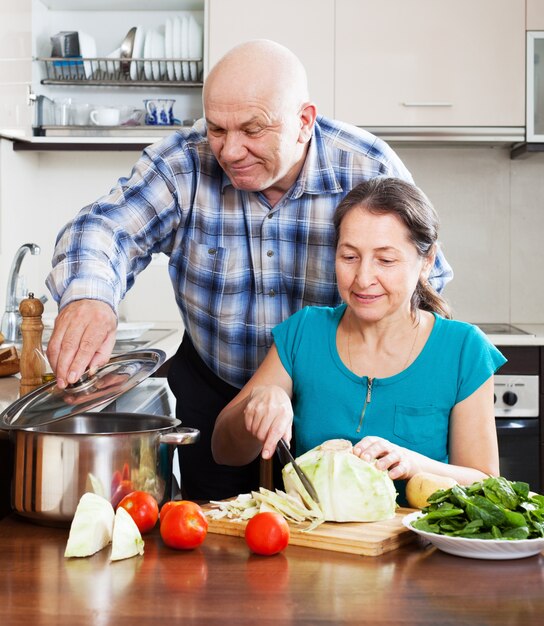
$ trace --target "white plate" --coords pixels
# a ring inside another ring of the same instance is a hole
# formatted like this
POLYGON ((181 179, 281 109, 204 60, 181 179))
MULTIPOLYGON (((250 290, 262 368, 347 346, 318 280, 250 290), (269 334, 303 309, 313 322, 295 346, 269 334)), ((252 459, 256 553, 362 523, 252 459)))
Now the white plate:
MULTIPOLYGON (((189 57, 195 59, 202 59, 202 29, 192 14, 189 19, 189 33, 188 37, 189 57)), ((198 61, 194 61, 190 63, 191 81, 198 81, 198 61)))
MULTIPOLYGON (((148 31, 145 37, 144 43, 143 54, 144 59, 152 58, 151 50, 153 34, 153 31, 148 31)), ((144 72, 146 80, 153 80, 152 65, 151 63, 146 61, 144 64, 144 72)))
MULTIPOLYGON (((168 18, 165 23, 165 56, 168 60, 173 58, 173 19, 168 18)), ((166 62, 166 68, 169 81, 174 81, 175 77, 174 64, 171 62, 166 62)))
MULTIPOLYGON (((132 58, 137 59, 143 59, 145 34, 144 30, 142 26, 137 26, 134 42, 133 50, 132 54, 132 58)), ((141 69, 139 66, 142 62, 132 62, 130 66, 130 76, 131 80, 137 80, 139 74, 138 70, 141 69)))
MULTIPOLYGON (((96 58, 97 52, 96 42, 94 38, 86 33, 79 30, 78 35, 80 52, 82 59, 96 58)), ((84 61, 84 70, 87 79, 92 78, 93 70, 92 62, 88 61, 84 61)))
MULTIPOLYGON (((173 58, 178 59, 181 57, 181 20, 177 15, 173 20, 173 31, 172 35, 173 41, 173 58)), ((182 66, 180 62, 175 62, 174 67, 175 79, 179 81, 182 80, 182 66)))
POLYGON ((138 323, 120 322, 119 321, 116 333, 116 341, 127 341, 134 340, 138 338, 154 326, 154 323, 150 323, 142 322, 138 323))
MULTIPOLYGON (((181 58, 186 59, 189 57, 189 46, 188 48, 189 40, 188 42, 189 34, 189 22, 188 18, 184 16, 181 20, 181 31, 180 35, 181 43, 181 58)), ((182 62, 182 78, 185 82, 190 80, 190 74, 189 61, 182 62)))
MULTIPOLYGON (((151 50, 152 58, 157 59, 161 59, 165 57, 165 38, 163 34, 157 31, 153 31, 151 50)), ((156 61, 152 63, 153 80, 161 80, 166 68, 164 62, 158 62, 156 61)))
POLYGON ((447 553, 462 557, 492 560, 499 560, 523 558, 539 554, 544 548, 544 538, 517 540, 474 539, 461 537, 452 537, 423 531, 413 527, 411 523, 425 514, 421 510, 405 516, 402 521, 404 526, 426 539, 441 550, 447 553))
MULTIPOLYGON (((108 62, 110 61, 99 61, 99 67, 107 74, 114 75, 119 71, 120 67, 120 63, 117 61, 108 62)), ((121 50, 122 49, 118 48, 106 56, 110 59, 114 59, 115 60, 120 59, 121 50)))

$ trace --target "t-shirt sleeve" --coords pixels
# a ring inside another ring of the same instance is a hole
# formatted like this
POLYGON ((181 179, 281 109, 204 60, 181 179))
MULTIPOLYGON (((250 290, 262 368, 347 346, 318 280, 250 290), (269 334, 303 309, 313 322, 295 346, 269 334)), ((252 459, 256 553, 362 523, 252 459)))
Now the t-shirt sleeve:
POLYGON ((296 355, 302 339, 303 327, 310 307, 305 307, 275 327, 272 331, 273 338, 281 361, 289 376, 293 377, 293 371, 296 355))
POLYGON ((502 354, 487 338, 477 327, 471 326, 467 333, 461 350, 460 361, 459 382, 456 403, 460 402, 468 397, 473 393, 499 369, 507 360, 502 354))

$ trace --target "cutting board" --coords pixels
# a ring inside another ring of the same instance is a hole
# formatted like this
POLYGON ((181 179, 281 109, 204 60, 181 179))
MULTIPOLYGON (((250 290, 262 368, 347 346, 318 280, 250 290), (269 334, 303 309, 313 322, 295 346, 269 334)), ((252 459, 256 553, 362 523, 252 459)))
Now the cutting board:
MULTIPOLYGON (((402 525, 402 518, 415 510, 407 508, 398 508, 395 517, 389 520, 377 522, 350 522, 346 523, 326 522, 310 532, 303 532, 297 525, 290 523, 290 545, 295 545, 367 556, 377 556, 396 549, 416 539, 417 535, 402 525)), ((217 520, 209 519, 208 532, 218 534, 243 537, 247 521, 224 518, 217 520)), ((204 504, 203 509, 208 510, 214 507, 204 504)))

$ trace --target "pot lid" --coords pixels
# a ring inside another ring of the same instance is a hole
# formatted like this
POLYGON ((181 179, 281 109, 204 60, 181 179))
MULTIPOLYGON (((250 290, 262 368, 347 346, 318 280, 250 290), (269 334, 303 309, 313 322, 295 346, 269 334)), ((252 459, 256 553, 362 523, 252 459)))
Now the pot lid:
POLYGON ((76 383, 62 390, 57 387, 55 379, 43 385, 19 399, 1 413, 0 427, 6 429, 27 429, 43 425, 97 408, 109 403, 147 378, 164 362, 166 355, 162 350, 148 349, 125 353, 112 357, 108 363, 100 368, 91 376, 87 373, 76 383))

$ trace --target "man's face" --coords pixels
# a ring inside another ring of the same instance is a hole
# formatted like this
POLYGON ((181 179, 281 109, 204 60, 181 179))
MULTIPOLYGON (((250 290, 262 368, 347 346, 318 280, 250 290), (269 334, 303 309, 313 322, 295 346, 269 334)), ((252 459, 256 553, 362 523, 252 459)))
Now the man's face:
POLYGON ((267 198, 273 202, 284 194, 293 184, 301 168, 304 155, 304 144, 299 141, 302 123, 300 115, 295 109, 284 104, 273 107, 262 101, 222 102, 220 98, 209 100, 206 104, 206 116, 208 131, 208 139, 213 153, 235 188, 248 191, 262 191, 267 198))

